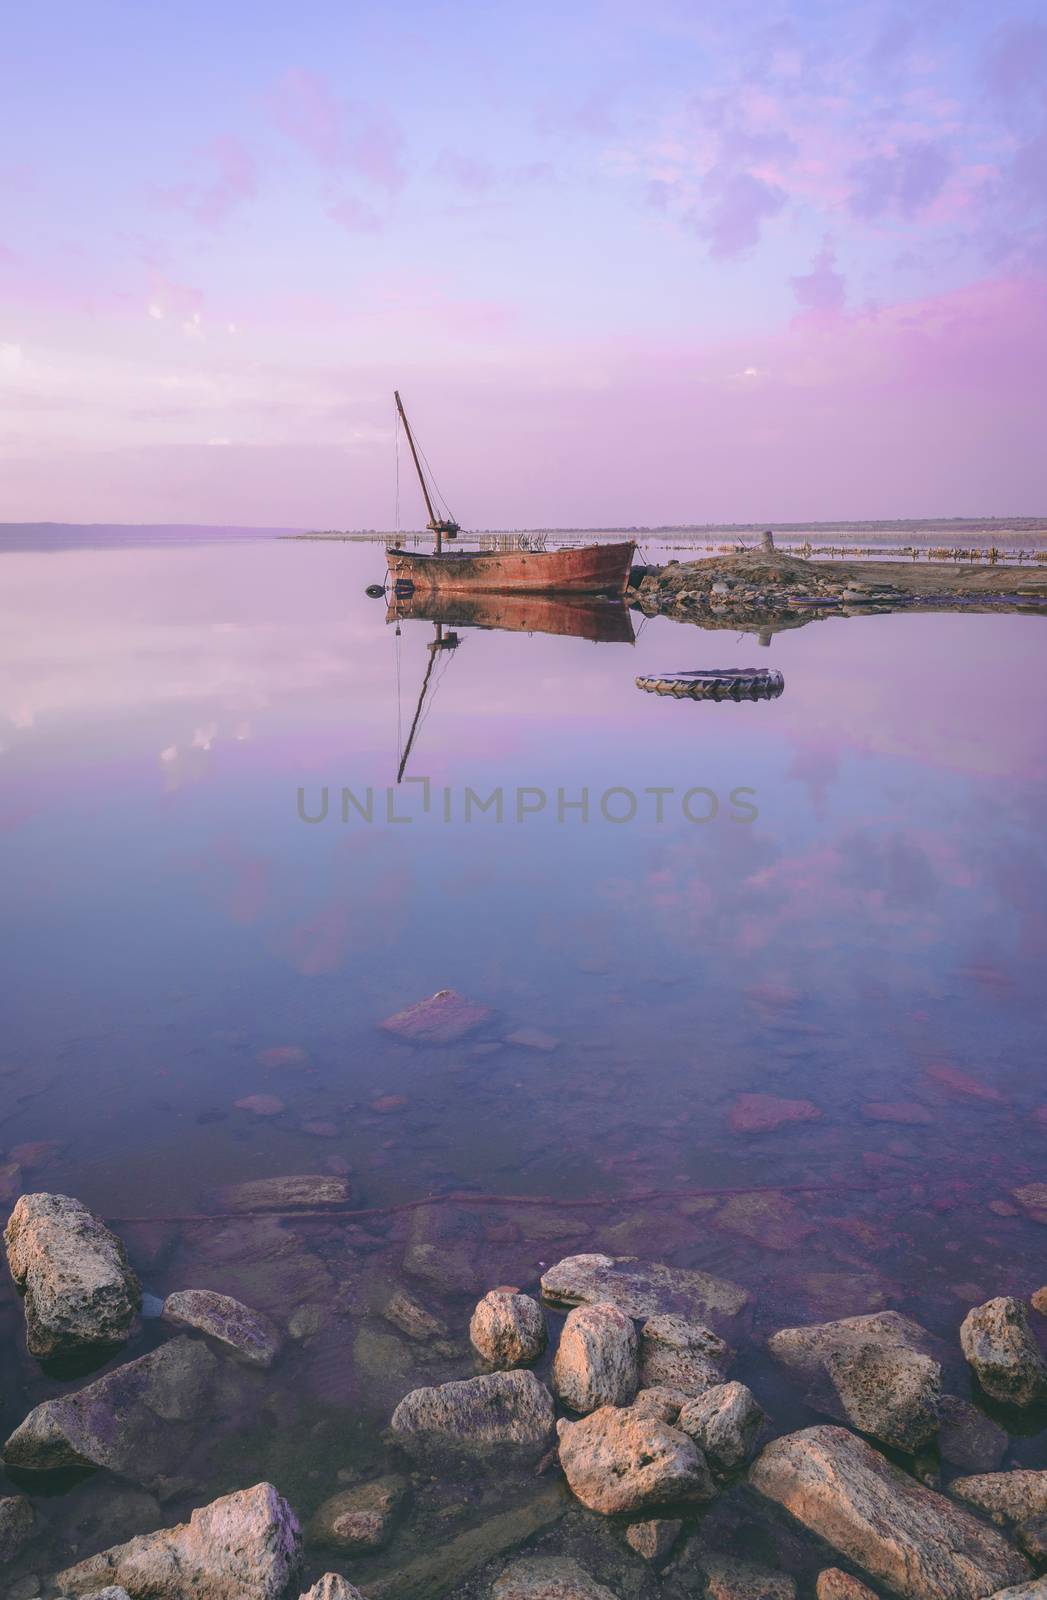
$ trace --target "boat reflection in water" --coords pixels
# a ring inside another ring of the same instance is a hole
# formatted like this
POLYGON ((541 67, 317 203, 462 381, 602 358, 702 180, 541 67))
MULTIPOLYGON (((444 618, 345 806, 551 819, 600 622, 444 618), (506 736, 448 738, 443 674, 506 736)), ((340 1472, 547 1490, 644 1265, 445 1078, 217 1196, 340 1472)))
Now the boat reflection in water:
POLYGON ((635 635, 629 610, 620 600, 587 596, 495 592, 455 593, 416 590, 413 594, 394 597, 387 607, 386 622, 395 624, 398 637, 404 620, 434 623, 434 637, 427 646, 428 659, 406 744, 399 756, 397 783, 403 780, 439 656, 457 649, 462 641, 455 629, 471 628, 575 637, 597 643, 635 643, 635 635))

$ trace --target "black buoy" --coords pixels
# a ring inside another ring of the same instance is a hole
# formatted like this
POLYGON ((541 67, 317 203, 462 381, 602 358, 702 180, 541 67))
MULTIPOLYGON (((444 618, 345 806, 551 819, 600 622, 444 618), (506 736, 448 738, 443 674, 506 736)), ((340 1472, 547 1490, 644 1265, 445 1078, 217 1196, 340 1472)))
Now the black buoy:
POLYGON ((382 598, 385 594, 385 586, 382 584, 374 583, 367 586, 365 592, 368 597, 375 598, 382 598))

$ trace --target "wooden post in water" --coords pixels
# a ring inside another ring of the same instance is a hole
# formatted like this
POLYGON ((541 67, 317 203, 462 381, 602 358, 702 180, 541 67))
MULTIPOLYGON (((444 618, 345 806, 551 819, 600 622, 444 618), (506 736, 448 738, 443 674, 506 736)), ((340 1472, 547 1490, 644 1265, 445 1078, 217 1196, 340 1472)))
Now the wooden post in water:
POLYGON ((442 531, 440 521, 436 518, 408 420, 398 391, 393 391, 399 415, 403 423, 413 459, 419 479, 429 518, 429 525, 435 533, 435 546, 437 555, 442 554, 442 531))

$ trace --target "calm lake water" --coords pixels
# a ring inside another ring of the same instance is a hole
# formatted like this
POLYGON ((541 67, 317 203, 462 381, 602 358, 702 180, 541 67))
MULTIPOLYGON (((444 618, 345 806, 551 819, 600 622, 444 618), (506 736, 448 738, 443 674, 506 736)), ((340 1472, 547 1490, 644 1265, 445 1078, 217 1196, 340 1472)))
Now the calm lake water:
MULTIPOLYGON (((304 1303, 311 1319, 272 1374, 230 1403, 223 1430, 187 1454, 186 1481, 118 1501, 103 1474, 52 1498, 46 1535, 17 1568, 113 1542, 209 1494, 271 1474, 305 1515, 335 1487, 335 1469, 374 1461, 392 1404, 414 1384, 470 1374, 464 1327, 477 1291, 505 1281, 534 1289, 542 1263, 597 1248, 708 1268, 757 1294, 757 1329, 896 1305, 950 1340, 969 1306, 996 1293, 1028 1294, 1047 1278, 1047 1235, 1010 1202, 1015 1185, 1047 1177, 1044 1029, 1047 618, 1005 615, 835 617, 759 640, 635 615, 635 644, 459 627, 459 648, 438 653, 406 774, 431 784, 394 785, 435 636, 431 622, 406 619, 398 631, 363 587, 384 576, 380 546, 263 542, 0 555, 0 739, 4 962, 0 1161, 22 1160, 6 1185, 72 1193, 115 1222, 151 1295, 190 1285, 225 1289, 286 1319, 304 1303), (381 1208, 454 1190, 548 1198, 548 1207, 450 1207, 357 1221, 171 1221, 220 1208, 214 1191, 241 1179, 348 1171, 358 1205, 381 1208), (780 700, 739 705, 663 701, 634 686, 640 673, 755 664, 785 673, 780 700), (451 1047, 412 1048, 379 1028, 390 1014, 447 986, 493 1013, 476 1037, 451 1047), (462 1351, 443 1358, 410 1343, 378 1313, 399 1285, 443 1318, 462 1351), (737 1097, 754 1092, 810 1102, 809 1118, 757 1134, 738 1128, 737 1097), (404 1273, 404 1253, 432 1238, 438 1271, 404 1273), (468 791, 503 794, 503 816, 464 812, 468 791), (341 820, 342 788, 375 810, 341 820), (235 1105, 257 1095, 282 1103, 268 1116, 235 1105), (682 1199, 636 1200, 650 1189, 687 1191, 682 1199), (702 1199, 695 1189, 772 1191, 702 1199)), ((23 1355, 18 1305, 6 1283, 0 1303, 0 1396, 5 1434, 37 1400, 61 1389, 23 1355)), ((1036 1435, 1017 1444, 1019 1459, 1042 1460, 1036 1435)), ((160 1336, 148 1321, 132 1354, 160 1336)))

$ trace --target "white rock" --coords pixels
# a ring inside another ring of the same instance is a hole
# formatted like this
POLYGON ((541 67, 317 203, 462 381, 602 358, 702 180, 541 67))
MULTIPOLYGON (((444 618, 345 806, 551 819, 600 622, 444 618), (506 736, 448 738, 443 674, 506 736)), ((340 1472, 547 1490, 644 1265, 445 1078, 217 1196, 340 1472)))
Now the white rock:
POLYGON ((577 1307, 566 1317, 552 1369, 553 1389, 564 1404, 579 1413, 588 1413, 601 1407, 626 1405, 635 1397, 638 1384, 638 1350, 636 1332, 632 1319, 612 1304, 597 1304, 577 1307))
POLYGON ((96 1349, 100 1353, 125 1342, 141 1300, 141 1289, 120 1240, 79 1200, 58 1194, 40 1193, 23 1195, 15 1206, 4 1234, 8 1264, 16 1284, 23 1289, 29 1353, 44 1361, 96 1349))

